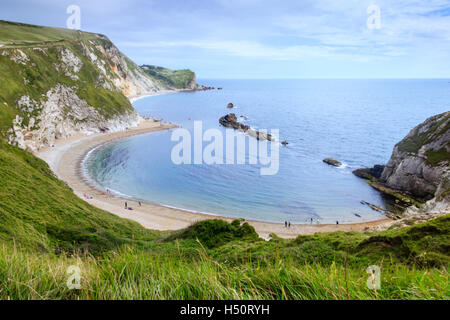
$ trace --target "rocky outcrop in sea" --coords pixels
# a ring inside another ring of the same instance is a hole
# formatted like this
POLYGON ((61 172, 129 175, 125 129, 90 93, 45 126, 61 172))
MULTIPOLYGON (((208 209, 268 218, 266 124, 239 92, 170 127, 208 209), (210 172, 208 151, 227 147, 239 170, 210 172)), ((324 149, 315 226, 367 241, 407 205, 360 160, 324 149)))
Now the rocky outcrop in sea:
POLYGON ((343 166, 341 165, 343 164, 339 161, 333 158, 327 158, 323 159, 323 162, 330 165, 337 167, 343 166))
POLYGON ((237 116, 233 113, 229 113, 219 119, 219 123, 224 126, 232 128, 241 131, 254 137, 258 140, 262 140, 275 141, 271 134, 266 133, 261 131, 255 130, 249 126, 244 124, 237 121, 237 116))

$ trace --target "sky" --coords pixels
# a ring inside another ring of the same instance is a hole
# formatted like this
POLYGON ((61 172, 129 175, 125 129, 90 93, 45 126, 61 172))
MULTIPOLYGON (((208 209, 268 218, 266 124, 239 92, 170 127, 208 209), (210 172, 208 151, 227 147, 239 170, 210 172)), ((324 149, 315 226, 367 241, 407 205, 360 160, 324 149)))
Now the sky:
POLYGON ((199 79, 310 78, 450 78, 450 0, 280 0, 276 1, 256 0, 119 0, 67 0, 1 0, 0 5, 0 19, 35 24, 67 28, 67 8, 71 5, 79 6, 81 14, 81 30, 105 34, 127 55, 138 64, 152 64, 177 69, 188 68, 195 71, 199 79))

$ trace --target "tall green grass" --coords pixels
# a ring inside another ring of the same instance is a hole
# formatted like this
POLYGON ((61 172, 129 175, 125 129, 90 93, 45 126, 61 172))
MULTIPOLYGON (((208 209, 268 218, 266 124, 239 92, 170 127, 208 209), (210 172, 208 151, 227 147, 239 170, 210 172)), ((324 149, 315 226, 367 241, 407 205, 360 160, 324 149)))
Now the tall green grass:
POLYGON ((197 223, 184 230, 173 232, 162 232, 147 230, 138 224, 93 207, 76 196, 65 183, 56 178, 46 163, 27 152, 0 141, 0 299, 449 299, 448 277, 450 238, 450 214, 422 224, 375 234, 338 232, 303 236, 289 240, 276 237, 268 241, 259 238, 252 226, 240 220, 229 223, 219 220, 210 220, 197 223), (368 289, 366 268, 373 263, 381 267, 381 289, 377 291, 368 289), (67 267, 77 265, 82 270, 81 290, 69 290, 65 284, 68 278, 67 267))
POLYGON ((315 264, 297 266, 286 259, 280 258, 262 267, 249 262, 235 266, 219 263, 200 248, 195 259, 153 253, 127 246, 98 258, 88 255, 60 256, 40 256, 3 245, 0 249, 0 299, 7 299, 446 299, 450 298, 448 272, 445 268, 436 268, 423 270, 395 264, 386 266, 381 269, 381 286, 379 290, 369 289, 366 284, 368 276, 365 269, 333 264, 326 266, 315 264), (78 265, 81 270, 81 289, 68 290, 66 283, 68 276, 65 271, 71 265, 78 265))

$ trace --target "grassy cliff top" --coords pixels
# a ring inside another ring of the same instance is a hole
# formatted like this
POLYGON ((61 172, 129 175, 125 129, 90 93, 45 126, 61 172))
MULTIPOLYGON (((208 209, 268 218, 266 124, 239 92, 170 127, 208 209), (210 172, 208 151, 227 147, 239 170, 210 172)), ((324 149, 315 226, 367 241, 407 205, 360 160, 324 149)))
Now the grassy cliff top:
POLYGON ((428 163, 433 166, 446 164, 450 164, 450 141, 448 140, 450 135, 450 112, 444 112, 444 113, 430 117, 422 123, 413 128, 407 136, 397 144, 399 151, 406 152, 417 155, 422 147, 433 142, 438 141, 440 142, 440 149, 429 148, 425 153, 428 163))
POLYGON ((43 42, 48 42, 66 40, 84 40, 95 39, 99 37, 99 34, 85 32, 61 28, 40 26, 0 20, 0 44, 9 45, 22 45, 33 44, 43 42))
POLYGON ((184 89, 188 88, 192 89, 195 84, 195 73, 188 69, 178 70, 173 70, 157 66, 151 65, 142 65, 141 67, 144 71, 146 73, 157 81, 165 87, 179 89, 184 89))

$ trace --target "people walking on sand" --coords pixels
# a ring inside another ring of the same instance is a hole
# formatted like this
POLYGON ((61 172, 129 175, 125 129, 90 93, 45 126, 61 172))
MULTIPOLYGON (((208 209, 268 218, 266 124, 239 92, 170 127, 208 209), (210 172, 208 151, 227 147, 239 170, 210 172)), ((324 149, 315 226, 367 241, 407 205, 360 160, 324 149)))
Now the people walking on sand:
POLYGON ((290 220, 288 223, 288 228, 292 227, 291 226, 290 220))
POLYGON ((285 226, 287 229, 287 221, 285 221, 285 226))
POLYGON ((139 206, 142 206, 141 202, 139 200, 138 202, 139 206))
POLYGON ((339 221, 336 221, 336 225, 340 224, 339 223, 339 221))
POLYGON ((129 208, 128 207, 127 202, 125 202, 125 209, 129 208))
POLYGON ((313 222, 313 218, 310 218, 311 225, 313 222))

